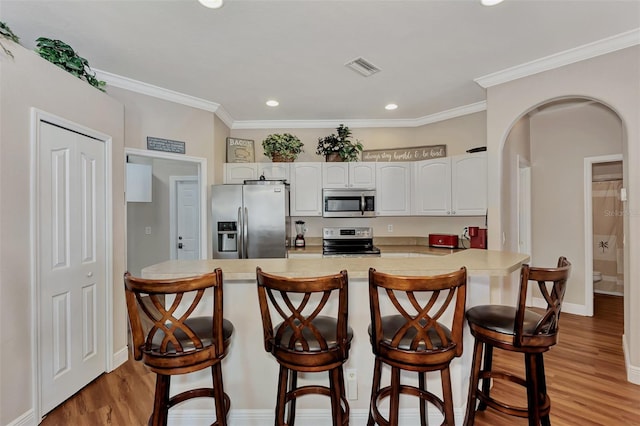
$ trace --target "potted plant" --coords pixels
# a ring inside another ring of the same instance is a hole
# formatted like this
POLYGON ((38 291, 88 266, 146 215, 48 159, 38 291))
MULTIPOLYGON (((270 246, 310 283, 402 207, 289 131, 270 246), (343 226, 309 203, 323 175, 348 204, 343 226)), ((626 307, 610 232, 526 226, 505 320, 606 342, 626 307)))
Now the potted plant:
MULTIPOLYGON (((10 40, 16 43, 19 43, 19 37, 15 35, 6 23, 0 21, 0 37, 10 40)), ((0 42, 0 46, 5 53, 9 56, 13 58, 13 53, 9 50, 0 42)))
POLYGON ((264 155, 268 157, 275 162, 291 162, 295 160, 299 153, 303 152, 303 144, 299 138, 289 133, 284 133, 282 134, 270 134, 263 140, 262 144, 264 151, 264 155))
POLYGON ((341 124, 336 128, 337 132, 337 135, 333 133, 328 136, 318 138, 318 146, 317 144, 316 154, 325 156, 326 161, 343 161, 347 162, 359 160, 359 154, 363 151, 363 146, 361 142, 357 140, 355 142, 350 140, 351 134, 351 130, 346 126, 341 124))

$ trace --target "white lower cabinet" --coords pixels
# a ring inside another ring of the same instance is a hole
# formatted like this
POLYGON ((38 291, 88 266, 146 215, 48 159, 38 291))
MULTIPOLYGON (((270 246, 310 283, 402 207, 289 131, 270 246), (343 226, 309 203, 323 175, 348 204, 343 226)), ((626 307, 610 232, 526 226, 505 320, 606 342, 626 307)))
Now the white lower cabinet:
POLYGON ((376 163, 376 214, 379 216, 407 216, 411 214, 411 163, 397 162, 391 162, 387 163, 376 163))
POLYGON ((296 163, 290 163, 291 190, 290 195, 290 216, 322 216, 322 163, 318 162, 296 163))

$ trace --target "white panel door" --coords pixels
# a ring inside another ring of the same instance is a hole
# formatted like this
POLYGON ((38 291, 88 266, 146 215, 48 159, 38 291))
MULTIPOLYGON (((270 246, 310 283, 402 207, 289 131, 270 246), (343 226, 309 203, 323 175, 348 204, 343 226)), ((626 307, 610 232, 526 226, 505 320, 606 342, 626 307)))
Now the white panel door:
POLYGON ((39 342, 41 386, 41 413, 47 413, 86 385, 105 370, 105 312, 104 308, 106 267, 105 228, 105 146, 102 142, 41 121, 40 128, 38 159, 39 174, 38 245, 39 262, 38 271, 40 313, 39 330, 39 342))
POLYGON ((177 183, 177 204, 176 208, 177 212, 177 260, 194 260, 200 258, 199 251, 200 244, 199 240, 200 230, 199 232, 200 219, 199 214, 200 210, 199 201, 199 183, 196 181, 184 181, 179 180, 177 183))

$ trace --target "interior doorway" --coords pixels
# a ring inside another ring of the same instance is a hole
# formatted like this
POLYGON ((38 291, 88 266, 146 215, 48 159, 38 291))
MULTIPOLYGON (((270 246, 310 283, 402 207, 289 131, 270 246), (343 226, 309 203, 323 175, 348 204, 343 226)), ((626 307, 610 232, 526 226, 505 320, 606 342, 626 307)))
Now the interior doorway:
POLYGON ((197 234, 190 237, 191 251, 193 258, 206 259, 208 255, 207 232, 207 202, 206 159, 197 157, 188 157, 183 155, 127 148, 125 152, 128 162, 150 165, 152 170, 152 194, 150 202, 127 202, 127 229, 126 233, 127 249, 127 269, 134 275, 140 275, 144 267, 178 257, 175 252, 178 242, 177 229, 174 224, 176 211, 175 205, 177 201, 175 189, 178 181, 188 182, 190 232, 197 234))
MULTIPOLYGON (((623 263, 624 232, 622 228, 622 209, 616 206, 616 194, 620 200, 620 194, 610 193, 615 191, 605 190, 610 195, 606 197, 614 199, 600 201, 608 194, 599 194, 603 191, 598 191, 598 197, 594 197, 594 185, 599 186, 598 181, 609 182, 619 179, 622 188, 622 154, 586 157, 584 163, 584 219, 585 227, 584 231, 585 239, 585 301, 588 315, 592 316, 594 311, 594 290, 603 279, 603 274, 606 281, 615 281, 619 279, 618 272, 623 270, 623 263), (607 165, 611 165, 612 173, 606 170, 607 165), (600 204, 594 207, 594 201, 600 204)), ((604 294, 616 293, 620 296, 624 296, 624 286, 620 285, 622 291, 599 291, 604 294)), ((619 286, 615 285, 614 290, 619 286)))

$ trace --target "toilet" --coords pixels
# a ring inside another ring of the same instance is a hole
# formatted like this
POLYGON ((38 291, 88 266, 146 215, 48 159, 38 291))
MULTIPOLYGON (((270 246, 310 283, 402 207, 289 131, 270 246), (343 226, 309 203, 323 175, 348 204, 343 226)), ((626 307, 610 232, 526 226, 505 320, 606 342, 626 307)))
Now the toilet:
POLYGON ((594 283, 598 282, 602 280, 602 273, 599 271, 593 271, 593 281, 594 283))

